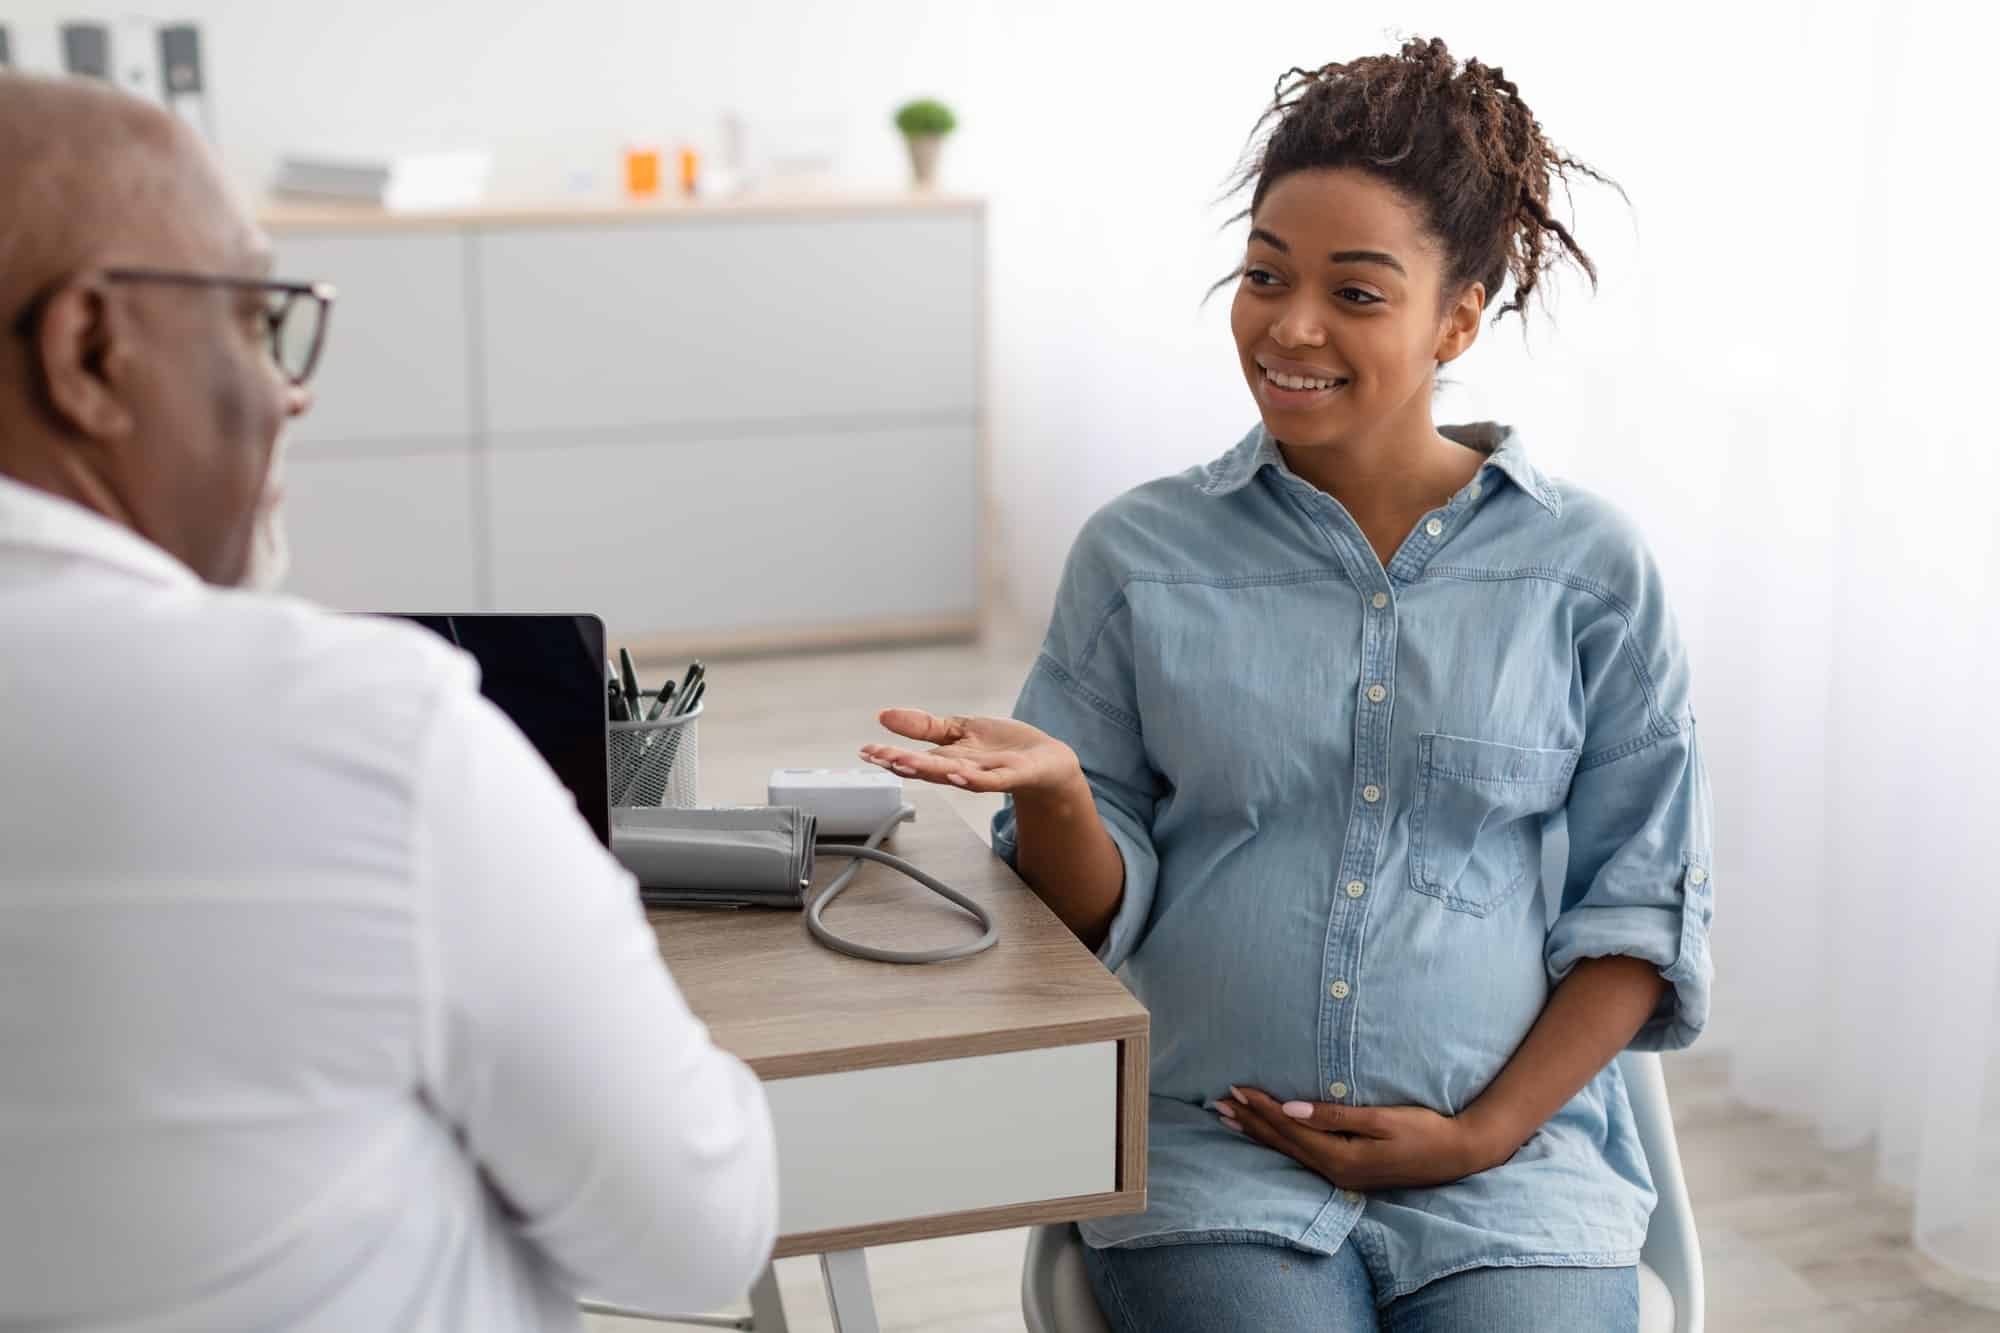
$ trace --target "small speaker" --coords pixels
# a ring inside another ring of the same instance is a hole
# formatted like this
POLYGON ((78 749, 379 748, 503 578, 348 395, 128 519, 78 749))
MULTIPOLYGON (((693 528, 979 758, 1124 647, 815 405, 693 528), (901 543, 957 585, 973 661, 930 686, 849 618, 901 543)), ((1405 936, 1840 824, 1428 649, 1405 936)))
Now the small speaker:
POLYGON ((214 138, 208 110, 205 80, 201 57, 199 31, 194 24, 163 25, 159 30, 160 83, 167 108, 209 139, 214 138))
POLYGON ((112 76, 109 28, 101 23, 69 23, 60 26, 64 70, 70 74, 109 80, 112 76))

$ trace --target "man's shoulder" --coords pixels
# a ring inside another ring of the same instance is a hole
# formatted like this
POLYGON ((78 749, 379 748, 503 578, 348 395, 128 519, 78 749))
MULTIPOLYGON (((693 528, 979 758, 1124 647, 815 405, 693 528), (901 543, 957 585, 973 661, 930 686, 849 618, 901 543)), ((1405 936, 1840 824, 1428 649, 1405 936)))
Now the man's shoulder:
POLYGON ((209 611, 219 636, 236 646, 244 668, 271 672, 277 682, 291 682, 294 688, 329 692, 356 703, 371 700, 390 702, 398 697, 476 688, 478 675, 473 659, 419 625, 397 617, 337 612, 293 597, 224 592, 210 600, 209 611))
POLYGON ((231 591, 214 591, 173 612, 142 636, 153 644, 155 660, 169 666, 154 684, 162 700, 177 695, 202 709, 262 716, 280 723, 246 732, 319 750, 338 735, 356 760, 366 750, 387 763, 413 763, 445 703, 477 693, 478 668, 469 656, 413 622, 390 617, 337 612, 294 597, 231 591))

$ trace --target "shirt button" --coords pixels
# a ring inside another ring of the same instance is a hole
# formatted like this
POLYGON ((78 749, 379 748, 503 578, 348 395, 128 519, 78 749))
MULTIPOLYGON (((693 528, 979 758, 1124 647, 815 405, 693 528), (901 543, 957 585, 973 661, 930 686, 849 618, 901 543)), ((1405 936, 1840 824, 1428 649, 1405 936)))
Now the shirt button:
POLYGON ((1358 1192, 1351 1190, 1343 1190, 1342 1195, 1344 1201, 1350 1204, 1358 1204, 1362 1201, 1362 1197, 1358 1192))
POLYGON ((1371 598, 1371 604, 1375 609, 1380 610, 1385 609, 1389 602, 1389 598, 1386 593, 1377 591, 1371 598))
POLYGON ((1470 498, 1477 500, 1482 493, 1483 488, 1480 482, 1475 482, 1470 485, 1469 492, 1470 498))
POLYGON ((1362 794, 1365 802, 1374 803, 1380 800, 1382 794, 1380 788, 1372 783, 1363 788, 1362 794))
POLYGON ((1699 886, 1705 883, 1708 877, 1706 871, 1698 866, 1690 870, 1689 879, 1694 886, 1699 886))
POLYGON ((1440 520, 1433 518, 1426 523, 1425 530, 1429 536, 1436 538, 1442 534, 1444 525, 1440 520))
POLYGON ((1343 980, 1335 980, 1329 988, 1330 995, 1337 1000, 1344 1000, 1350 993, 1350 986, 1343 980))
POLYGON ((1329 1095, 1336 1100, 1344 1099, 1348 1093, 1348 1087, 1342 1082, 1335 1082, 1329 1085, 1329 1095))
POLYGON ((1352 899, 1358 899, 1364 895, 1366 887, 1363 881, 1357 879, 1349 881, 1345 887, 1346 895, 1352 899))
POLYGON ((1381 684, 1369 686, 1367 697, 1370 702, 1380 704, 1386 697, 1387 691, 1381 684))

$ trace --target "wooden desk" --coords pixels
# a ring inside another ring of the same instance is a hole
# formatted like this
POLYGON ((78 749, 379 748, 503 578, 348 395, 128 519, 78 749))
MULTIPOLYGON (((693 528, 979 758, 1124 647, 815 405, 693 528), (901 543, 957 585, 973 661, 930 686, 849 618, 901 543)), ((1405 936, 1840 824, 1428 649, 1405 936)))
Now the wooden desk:
MULTIPOLYGON (((744 1059, 767 1083, 779 1145, 782 1219, 776 1257, 821 1254, 839 1329, 873 1329, 860 1253, 864 1246, 1141 1211, 1145 1205, 1148 1013, 937 795, 911 784, 918 815, 887 843, 890 849, 980 900, 994 915, 1000 942, 974 959, 920 966, 885 965, 836 954, 809 938, 800 913, 756 910, 666 910, 649 913, 665 957, 690 1005, 722 1047, 744 1059)), ((827 916, 844 935, 897 948, 918 948, 966 940, 977 930, 968 916, 885 868, 870 864, 827 916)), ((759 1333, 777 1333, 766 1306, 776 1289, 768 1274, 755 1305, 759 1333)), ((824 886, 848 861, 826 856, 815 880, 824 886)))

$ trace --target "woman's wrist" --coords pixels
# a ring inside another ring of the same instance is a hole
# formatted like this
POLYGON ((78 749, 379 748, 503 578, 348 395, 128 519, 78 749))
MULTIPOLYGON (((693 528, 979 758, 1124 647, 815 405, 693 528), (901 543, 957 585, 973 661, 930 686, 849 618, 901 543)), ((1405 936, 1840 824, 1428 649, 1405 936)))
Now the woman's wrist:
POLYGON ((1522 1127, 1506 1107, 1488 1098, 1480 1098, 1462 1111, 1457 1118, 1465 1133, 1466 1174, 1473 1174, 1505 1163, 1532 1135, 1536 1126, 1522 1127))
POLYGON ((1073 752, 1069 752, 1065 763, 1057 776, 1046 782, 1016 790, 1012 795, 1018 812, 1021 807, 1028 807, 1033 814, 1059 819, 1071 817, 1094 805, 1094 796, 1080 764, 1073 752))

